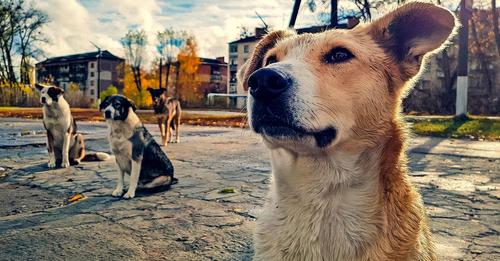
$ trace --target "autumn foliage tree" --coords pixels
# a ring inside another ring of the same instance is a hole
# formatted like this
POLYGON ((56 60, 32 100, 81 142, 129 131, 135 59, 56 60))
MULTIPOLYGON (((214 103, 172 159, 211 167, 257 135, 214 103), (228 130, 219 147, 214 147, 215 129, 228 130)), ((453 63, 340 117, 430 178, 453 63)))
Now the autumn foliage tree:
POLYGON ((179 68, 179 74, 175 92, 178 97, 187 105, 198 105, 203 102, 203 98, 202 94, 198 91, 200 84, 200 80, 198 76, 198 68, 200 64, 200 60, 197 54, 197 46, 196 39, 192 36, 187 39, 185 46, 181 50, 178 56, 179 68))

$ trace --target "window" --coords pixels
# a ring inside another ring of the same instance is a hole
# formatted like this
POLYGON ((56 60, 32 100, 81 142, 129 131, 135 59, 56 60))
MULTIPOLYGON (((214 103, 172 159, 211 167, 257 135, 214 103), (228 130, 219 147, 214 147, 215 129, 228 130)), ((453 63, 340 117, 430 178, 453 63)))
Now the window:
POLYGON ((249 53, 249 45, 244 45, 244 53, 249 53))
POLYGON ((238 46, 236 45, 230 45, 230 51, 231 53, 235 53, 238 52, 238 46))
POLYGON ((90 86, 94 86, 94 80, 91 80, 90 82, 90 86))
POLYGON ((93 89, 90 90, 90 95, 95 95, 95 90, 93 89))
POLYGON ((95 65, 94 62, 91 62, 90 64, 90 68, 94 68, 95 65))
POLYGON ((90 72, 90 77, 94 77, 94 72, 90 72))

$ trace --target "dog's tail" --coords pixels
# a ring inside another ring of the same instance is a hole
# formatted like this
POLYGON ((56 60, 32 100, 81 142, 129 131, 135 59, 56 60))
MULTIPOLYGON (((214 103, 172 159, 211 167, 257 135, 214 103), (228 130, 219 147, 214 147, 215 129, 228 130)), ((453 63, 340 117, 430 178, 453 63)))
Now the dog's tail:
POLYGON ((95 161, 106 161, 112 159, 112 156, 106 153, 102 152, 93 152, 95 153, 90 153, 86 154, 82 161, 88 161, 86 162, 95 161))

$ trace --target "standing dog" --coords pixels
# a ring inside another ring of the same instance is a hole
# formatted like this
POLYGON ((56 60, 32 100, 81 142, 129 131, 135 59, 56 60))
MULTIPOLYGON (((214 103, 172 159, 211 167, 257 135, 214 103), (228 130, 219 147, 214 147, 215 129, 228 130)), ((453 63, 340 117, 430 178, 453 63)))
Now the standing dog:
POLYGON ((175 98, 171 97, 167 97, 165 88, 156 89, 148 88, 147 90, 149 91, 152 97, 153 103, 153 108, 155 113, 157 117, 157 121, 160 129, 162 141, 163 145, 166 146, 168 142, 172 142, 173 136, 173 129, 176 133, 176 138, 175 142, 180 143, 179 130, 181 118, 181 108, 179 100, 175 98))
POLYGON ((102 160, 106 160, 110 157, 105 153, 100 152, 93 154, 86 154, 85 149, 85 145, 83 135, 77 133, 77 127, 76 122, 72 116, 69 105, 63 96, 64 91, 58 87, 39 84, 34 84, 40 95, 40 101, 43 106, 43 123, 47 133, 47 146, 49 157, 48 167, 53 168, 59 165, 64 168, 78 164, 82 161, 102 160))
POLYGON ((408 91, 426 60, 426 54, 440 49, 455 32, 457 25, 455 17, 447 10, 427 3, 409 3, 369 24, 360 25, 351 30, 332 30, 317 34, 297 35, 293 32, 279 31, 268 34, 257 45, 251 58, 239 76, 244 87, 249 89, 248 104, 250 125, 254 131, 262 136, 265 144, 270 149, 273 177, 268 200, 257 222, 255 240, 255 260, 436 260, 434 249, 421 197, 409 180, 405 154, 406 130, 400 115, 401 100, 408 91))
POLYGON ((123 197, 124 199, 134 198, 137 187, 150 188, 164 187, 167 188, 172 184, 176 184, 177 180, 174 176, 174 169, 171 162, 151 135, 143 125, 135 112, 136 108, 132 101, 121 95, 114 95, 106 98, 100 105, 100 109, 103 113, 109 128, 109 140, 111 149, 115 156, 119 171, 117 186, 111 194, 116 197, 122 196, 124 183, 124 174, 130 174, 130 181, 128 190, 123 197))

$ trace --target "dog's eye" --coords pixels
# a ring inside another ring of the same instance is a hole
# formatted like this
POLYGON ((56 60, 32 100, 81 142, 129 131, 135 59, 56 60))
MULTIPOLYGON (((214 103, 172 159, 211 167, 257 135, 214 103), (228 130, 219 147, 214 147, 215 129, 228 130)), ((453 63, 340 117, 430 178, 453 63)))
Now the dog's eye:
POLYGON ((266 61, 265 66, 270 65, 268 64, 276 63, 277 61, 277 60, 276 56, 272 55, 273 56, 268 57, 266 61))
POLYGON ((355 57, 354 56, 349 50, 340 47, 339 48, 335 48, 333 49, 325 55, 324 59, 326 63, 334 64, 341 63, 345 62, 355 57))

